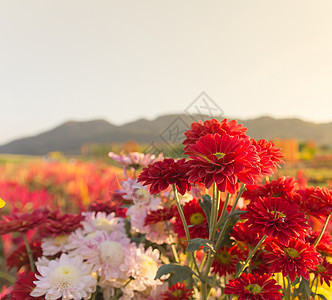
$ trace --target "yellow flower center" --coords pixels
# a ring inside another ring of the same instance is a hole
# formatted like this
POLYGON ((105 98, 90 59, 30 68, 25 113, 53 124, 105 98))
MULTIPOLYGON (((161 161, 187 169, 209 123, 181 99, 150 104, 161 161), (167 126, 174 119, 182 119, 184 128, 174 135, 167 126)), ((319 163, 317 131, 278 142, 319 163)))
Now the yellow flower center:
POLYGON ((224 153, 218 152, 213 154, 219 159, 223 158, 226 154, 224 153))
POLYGON ((63 266, 59 266, 53 270, 49 277, 50 282, 53 288, 60 289, 67 289, 77 285, 80 282, 81 278, 81 273, 79 269, 75 266, 71 265, 61 265, 63 266))
POLYGON ((246 288, 249 292, 256 295, 256 294, 260 294, 262 291, 262 287, 257 284, 249 284, 246 288))
POLYGON ((229 263, 231 260, 231 256, 228 252, 224 251, 221 251, 221 252, 217 254, 217 258, 218 260, 221 264, 225 264, 225 265, 229 263))
POLYGON ((54 240, 54 244, 57 246, 60 246, 66 244, 68 239, 68 235, 61 235, 57 236, 54 240))
POLYGON ((292 258, 298 258, 300 256, 298 251, 292 248, 285 248, 284 251, 285 254, 292 258))
POLYGON ((172 292, 172 296, 176 297, 180 297, 182 294, 181 290, 177 290, 172 292))
POLYGON ((277 211, 270 211, 271 215, 272 213, 274 217, 274 220, 280 219, 283 223, 285 221, 286 215, 284 213, 277 211))
POLYGON ((199 225, 203 222, 204 218, 204 216, 200 213, 195 213, 191 215, 190 218, 190 223, 193 225, 199 225))

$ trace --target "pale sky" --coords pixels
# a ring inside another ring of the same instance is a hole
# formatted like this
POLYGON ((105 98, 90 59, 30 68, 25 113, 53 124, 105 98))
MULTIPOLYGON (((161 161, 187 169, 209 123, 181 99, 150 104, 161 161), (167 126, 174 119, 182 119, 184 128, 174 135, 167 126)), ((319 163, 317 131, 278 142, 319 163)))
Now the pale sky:
POLYGON ((277 117, 296 117, 315 122, 332 122, 332 0, 230 0, 202 1, 186 0, 144 1, 132 0, 128 1, 42 0, 0 0, 0 144, 21 137, 38 133, 56 126, 67 120, 85 120, 103 118, 115 124, 121 124, 142 117, 151 119, 163 114, 181 112, 204 90, 223 110, 226 115, 245 119, 265 115, 277 117))

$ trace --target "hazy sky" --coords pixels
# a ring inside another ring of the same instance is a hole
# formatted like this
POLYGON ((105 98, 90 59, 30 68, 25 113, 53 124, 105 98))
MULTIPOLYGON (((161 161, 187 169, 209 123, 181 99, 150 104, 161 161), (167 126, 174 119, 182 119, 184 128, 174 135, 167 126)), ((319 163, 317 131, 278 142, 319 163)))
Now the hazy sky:
POLYGON ((277 117, 297 117, 317 122, 327 122, 332 120, 332 0, 285 0, 169 1, 123 1, 45 0, 35 1, 0 0, 0 143, 49 129, 69 119, 82 120, 103 118, 118 125, 140 117, 153 118, 166 113, 181 112, 204 90, 224 111, 226 115, 243 118, 250 118, 262 115, 271 115, 277 117))

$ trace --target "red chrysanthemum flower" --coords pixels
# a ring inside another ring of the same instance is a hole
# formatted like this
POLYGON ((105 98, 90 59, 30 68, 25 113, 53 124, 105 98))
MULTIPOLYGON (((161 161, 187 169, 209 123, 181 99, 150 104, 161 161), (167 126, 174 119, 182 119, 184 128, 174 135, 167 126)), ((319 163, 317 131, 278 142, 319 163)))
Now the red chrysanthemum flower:
MULTIPOLYGON (((16 267, 18 272, 22 267, 24 267, 30 271, 30 263, 25 244, 22 244, 14 251, 7 257, 6 262, 7 265, 9 270, 10 270, 15 267, 16 267)), ((33 260, 37 262, 37 258, 42 256, 42 252, 41 245, 40 241, 36 240, 29 244, 32 252, 33 260)))
POLYGON ((324 187, 308 187, 308 188, 301 190, 296 191, 294 195, 294 200, 301 208, 305 213, 318 219, 324 219, 332 210, 332 191, 324 187))
POLYGON ((216 257, 212 264, 212 272, 216 274, 219 274, 219 276, 223 276, 229 274, 235 274, 236 272, 236 267, 239 260, 244 260, 244 252, 239 249, 235 244, 234 246, 230 247, 230 248, 225 246, 220 248, 217 252, 216 257))
MULTIPOLYGON (((208 222, 206 216, 197 199, 193 199, 185 204, 183 207, 183 211, 187 224, 189 226, 189 232, 191 239, 196 238, 208 238, 209 234, 208 229, 208 222)), ((183 225, 178 211, 176 211, 176 218, 174 222, 174 230, 177 234, 180 239, 186 237, 183 225)))
POLYGON ((247 218, 247 225, 253 230, 260 232, 264 232, 266 235, 278 238, 282 244, 287 244, 290 237, 296 237, 304 242, 306 233, 310 228, 303 213, 299 211, 299 206, 281 198, 259 198, 255 201, 251 202, 246 208, 248 212, 241 217, 247 218))
POLYGON ((238 181, 248 184, 253 184, 260 174, 260 170, 258 166, 259 158, 254 146, 250 144, 250 140, 241 138, 238 136, 234 136, 214 134, 210 134, 202 137, 197 141, 195 145, 191 145, 186 151, 185 154, 189 155, 191 159, 188 163, 189 169, 188 173, 189 177, 189 182, 195 182, 200 179, 208 189, 215 181, 218 188, 222 193, 226 191, 233 194, 238 190, 238 181))
POLYGON ((250 228, 247 223, 243 223, 237 222, 234 226, 230 235, 238 242, 242 242, 247 246, 251 247, 255 247, 259 242, 263 235, 262 232, 257 231, 250 228))
POLYGON ((292 201, 296 183, 295 179, 291 177, 286 177, 284 176, 265 184, 261 186, 259 185, 246 185, 246 191, 243 192, 242 196, 246 199, 253 201, 260 197, 281 197, 286 199, 292 201))
POLYGON ((273 173, 277 171, 277 168, 280 168, 280 165, 285 163, 281 158, 284 156, 281 151, 281 148, 276 148, 272 141, 263 140, 263 139, 256 141, 253 139, 251 139, 252 144, 256 147, 256 150, 260 158, 259 166, 261 170, 262 175, 265 176, 269 176, 273 174, 273 173))
POLYGON ((310 214, 317 217, 317 218, 322 217, 324 218, 328 216, 329 212, 330 214, 332 210, 332 190, 328 189, 324 187, 316 187, 313 191, 310 198, 309 199, 307 207, 310 211, 310 214))
POLYGON ((49 214, 48 217, 39 228, 39 233, 41 237, 55 237, 61 235, 69 235, 73 231, 79 228, 82 228, 81 221, 84 221, 84 216, 80 215, 61 214, 60 210, 49 214))
POLYGON ((143 225, 154 224, 155 224, 159 222, 163 222, 171 220, 174 216, 176 212, 177 209, 175 205, 171 207, 166 207, 162 209, 159 209, 155 211, 150 211, 145 218, 145 224, 143 225))
MULTIPOLYGON (((101 200, 97 200, 89 204, 88 209, 88 211, 97 212, 104 212, 107 214, 109 214, 116 211, 116 209, 118 206, 116 203, 116 202, 110 200, 106 201, 101 200)), ((121 201, 119 204, 121 205, 121 201)))
POLYGON ((239 297, 238 300, 273 300, 282 299, 282 295, 279 291, 281 288, 274 279, 270 279, 270 274, 256 275, 243 273, 240 277, 232 280, 227 284, 224 293, 227 294, 237 295, 239 297))
POLYGON ((44 296, 38 297, 34 297, 30 296, 30 294, 35 287, 35 284, 32 282, 37 280, 34 273, 30 271, 29 273, 25 272, 21 274, 17 281, 15 283, 13 291, 10 293, 11 299, 20 300, 28 300, 33 299, 42 300, 46 298, 44 296))
MULTIPOLYGON (((332 256, 332 241, 331 237, 329 233, 325 231, 323 234, 323 235, 316 247, 316 251, 320 253, 323 256, 332 256)), ((313 245, 317 239, 320 234, 320 232, 316 231, 317 232, 313 232, 306 236, 306 241, 311 244, 313 245)))
POLYGON ((179 283, 179 282, 175 284, 168 288, 168 290, 161 295, 163 300, 189 300, 190 298, 193 294, 193 289, 188 289, 184 283, 179 283))
POLYGON ((31 213, 26 213, 22 214, 14 213, 8 216, 2 216, 2 220, 0 222, 0 235, 7 234, 13 232, 19 232, 24 233, 28 231, 33 229, 39 225, 45 220, 46 216, 45 212, 44 210, 40 210, 38 209, 31 213))
POLYGON ((184 158, 176 161, 173 159, 164 159, 163 161, 159 161, 149 165, 146 169, 145 167, 138 178, 138 182, 143 182, 143 185, 147 185, 151 184, 150 189, 151 194, 157 194, 162 191, 168 188, 169 185, 175 184, 180 194, 183 195, 191 188, 190 184, 188 182, 188 177, 186 174, 188 170, 188 166, 184 158))
MULTIPOLYGON (((237 121, 233 120, 228 122, 228 119, 225 119, 220 122, 215 119, 211 119, 213 120, 208 120, 203 123, 202 121, 196 122, 191 123, 191 130, 187 130, 185 133, 186 138, 183 142, 184 145, 191 145, 195 144, 199 139, 199 138, 208 134, 212 134, 216 133, 221 136, 226 134, 231 136, 235 136, 237 135, 243 138, 250 138, 246 134, 247 128, 242 125, 237 123, 237 121)), ((185 150, 188 147, 186 146, 185 150)))
POLYGON ((266 258, 267 262, 271 264, 270 269, 271 273, 281 272, 285 278, 288 274, 292 283, 295 279, 297 275, 299 277, 301 276, 307 280, 309 280, 309 273, 308 269, 314 270, 321 260, 320 255, 317 251, 316 253, 314 246, 307 243, 303 243, 295 238, 291 238, 286 246, 285 245, 276 240, 266 244, 265 250, 267 251, 266 258))
POLYGON ((327 257, 324 257, 322 262, 313 270, 314 275, 315 273, 315 278, 318 276, 320 280, 320 284, 322 285, 324 281, 330 288, 330 283, 332 280, 332 264, 327 261, 326 258, 327 257))

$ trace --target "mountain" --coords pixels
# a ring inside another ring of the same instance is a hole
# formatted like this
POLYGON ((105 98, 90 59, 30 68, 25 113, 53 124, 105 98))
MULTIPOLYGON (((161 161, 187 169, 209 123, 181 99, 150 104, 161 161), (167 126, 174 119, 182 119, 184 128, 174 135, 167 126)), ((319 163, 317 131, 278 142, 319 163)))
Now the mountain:
MULTIPOLYGON (((69 121, 53 129, 31 137, 15 140, 0 147, 0 153, 42 155, 52 151, 60 151, 66 154, 79 154, 82 145, 88 143, 123 143, 129 140, 133 140, 140 143, 162 142, 175 135, 176 131, 182 132, 187 129, 193 120, 188 114, 175 114, 161 116, 153 120, 140 119, 120 126, 114 125, 104 120, 95 120, 83 122, 73 121, 69 121)), ((248 127, 248 134, 255 139, 296 138, 301 141, 310 140, 314 141, 319 145, 327 145, 332 146, 332 123, 317 124, 297 119, 277 119, 270 117, 261 117, 256 119, 244 120, 238 120, 238 122, 248 127)))

